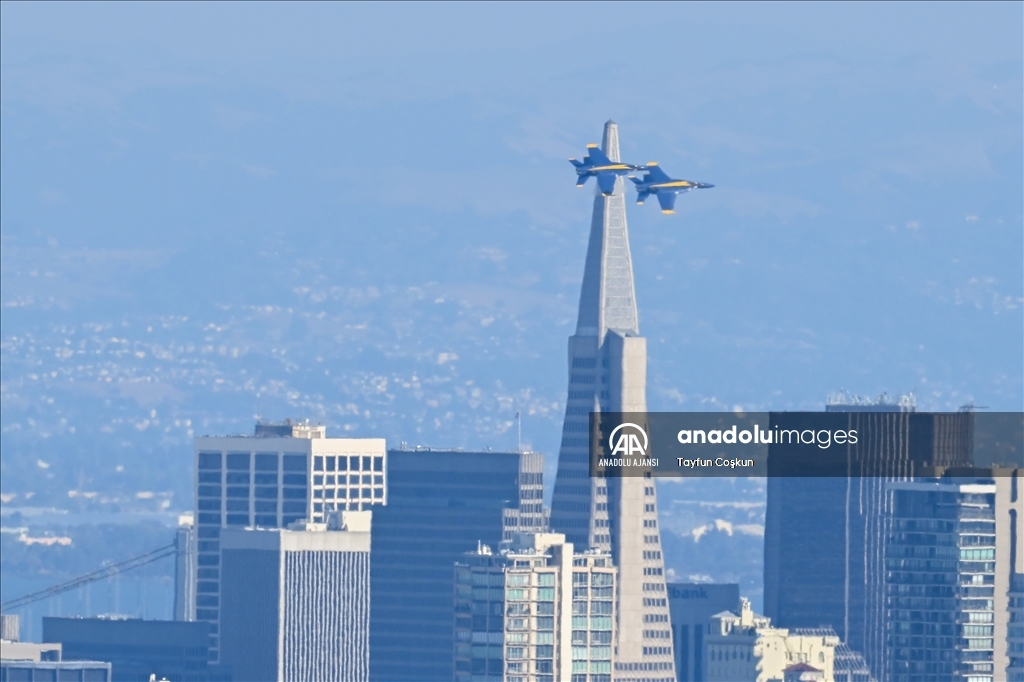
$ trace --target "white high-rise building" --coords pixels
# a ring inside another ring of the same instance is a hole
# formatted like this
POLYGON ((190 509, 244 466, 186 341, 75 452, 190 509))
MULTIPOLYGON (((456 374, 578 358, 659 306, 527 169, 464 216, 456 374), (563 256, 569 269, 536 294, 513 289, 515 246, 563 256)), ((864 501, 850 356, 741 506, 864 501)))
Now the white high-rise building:
POLYGON ((503 682, 611 682, 615 618, 616 571, 608 554, 599 550, 576 552, 561 533, 518 534, 496 554, 484 544, 465 554, 455 569, 455 622, 454 666, 456 682, 479 680, 503 682))
POLYGON ((387 470, 385 440, 379 439, 327 438, 325 426, 286 421, 278 424, 259 422, 251 436, 199 437, 195 439, 195 485, 196 495, 193 538, 194 578, 194 619, 211 623, 211 655, 216 662, 219 655, 219 628, 221 601, 221 531, 226 528, 284 528, 295 522, 325 523, 330 512, 366 510, 387 502, 387 470))
MULTIPOLYGON (((676 682, 673 646, 658 518, 656 488, 652 479, 640 477, 596 478, 589 477, 589 413, 646 413, 646 340, 640 335, 627 225, 623 182, 620 177, 611 196, 598 193, 595 198, 576 329, 568 344, 568 396, 550 518, 551 528, 577 547, 608 550, 619 572, 617 647, 614 676, 618 682, 676 682)), ((605 126, 602 150, 612 161, 620 161, 617 125, 610 120, 605 126)))
POLYGON ((256 682, 333 682, 338 680, 365 682, 369 677, 370 566, 371 511, 333 512, 327 524, 295 522, 287 529, 225 529, 221 535, 223 581, 221 619, 221 661, 231 669, 234 679, 256 682))

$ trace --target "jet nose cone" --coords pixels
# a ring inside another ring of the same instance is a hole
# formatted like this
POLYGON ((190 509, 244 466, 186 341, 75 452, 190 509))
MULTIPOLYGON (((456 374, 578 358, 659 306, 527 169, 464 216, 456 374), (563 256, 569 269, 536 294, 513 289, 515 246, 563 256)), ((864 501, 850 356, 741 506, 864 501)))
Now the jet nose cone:
POLYGON ((697 188, 712 188, 716 185, 713 184, 707 183, 699 183, 697 188))

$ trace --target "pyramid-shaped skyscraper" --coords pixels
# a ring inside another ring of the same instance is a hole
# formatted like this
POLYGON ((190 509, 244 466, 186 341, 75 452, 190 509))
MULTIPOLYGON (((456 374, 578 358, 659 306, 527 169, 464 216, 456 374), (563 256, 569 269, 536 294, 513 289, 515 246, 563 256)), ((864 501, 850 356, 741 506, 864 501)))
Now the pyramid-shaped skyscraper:
MULTIPOLYGON (((654 481, 649 478, 590 478, 588 440, 590 412, 646 412, 646 340, 640 336, 626 215, 624 181, 619 178, 612 196, 597 195, 595 199, 576 329, 568 344, 568 394, 552 506, 551 527, 579 547, 600 548, 611 552, 619 572, 616 614, 618 621, 613 680, 675 682, 670 623, 654 481)), ((611 160, 620 161, 617 124, 610 120, 605 126, 602 149, 611 160)))

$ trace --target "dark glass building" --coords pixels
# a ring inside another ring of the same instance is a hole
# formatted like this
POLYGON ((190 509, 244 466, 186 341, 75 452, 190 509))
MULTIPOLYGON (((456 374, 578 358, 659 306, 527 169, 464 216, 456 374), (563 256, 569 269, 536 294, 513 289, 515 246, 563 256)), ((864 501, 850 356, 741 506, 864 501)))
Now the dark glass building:
POLYGON ((675 657, 677 682, 701 682, 705 679, 704 648, 704 637, 707 633, 711 617, 724 611, 738 612, 740 608, 739 584, 679 583, 669 583, 667 587, 675 657))
MULTIPOLYGON (((904 400, 899 404, 829 405, 826 414, 813 414, 813 428, 856 429, 866 436, 849 449, 859 468, 852 476, 821 478, 768 477, 765 543, 765 613, 777 627, 794 628, 832 627, 850 648, 863 654, 876 678, 882 679, 885 650, 885 577, 883 549, 887 519, 893 501, 888 482, 913 479, 916 472, 935 466, 967 466, 971 460, 972 415, 968 413, 942 414, 917 413, 904 400)), ((771 413, 771 424, 787 429, 810 427, 805 413, 771 413)), ((769 446, 769 457, 787 457, 786 444, 769 446)))
POLYGON ((216 668, 208 664, 210 640, 209 623, 131 619, 43 617, 43 641, 61 644, 63 661, 105 661, 111 664, 111 681, 139 681, 147 682, 153 674, 158 679, 166 678, 172 682, 203 682, 227 678, 216 668))
POLYGON ((485 452, 421 449, 388 451, 388 504, 373 511, 371 562, 370 675, 372 680, 409 682, 415 680, 453 680, 454 622, 454 565, 468 551, 473 551, 481 543, 497 547, 511 531, 536 532, 543 530, 545 518, 542 503, 543 456, 535 453, 485 452))

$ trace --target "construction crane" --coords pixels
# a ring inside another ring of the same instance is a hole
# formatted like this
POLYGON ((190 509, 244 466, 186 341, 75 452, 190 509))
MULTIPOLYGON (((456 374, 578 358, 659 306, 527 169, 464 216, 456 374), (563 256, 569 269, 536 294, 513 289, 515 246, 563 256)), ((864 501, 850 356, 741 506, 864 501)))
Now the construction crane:
POLYGON ((178 551, 175 544, 170 544, 130 558, 109 565, 59 584, 3 602, 0 606, 0 611, 7 612, 57 595, 96 581, 129 571, 165 558, 176 555, 178 551))

